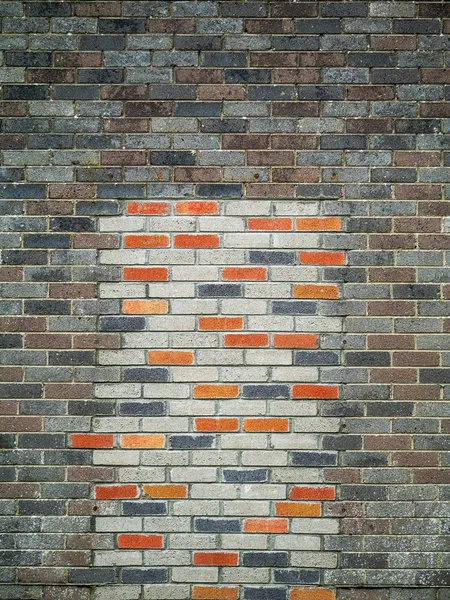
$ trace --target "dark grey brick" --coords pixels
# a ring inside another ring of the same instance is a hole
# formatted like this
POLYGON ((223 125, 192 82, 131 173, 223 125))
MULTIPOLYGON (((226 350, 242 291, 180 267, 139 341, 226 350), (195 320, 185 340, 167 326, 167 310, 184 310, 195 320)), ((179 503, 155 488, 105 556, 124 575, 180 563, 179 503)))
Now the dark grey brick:
POLYGON ((223 519, 201 518, 196 518, 194 522, 195 524, 195 531, 198 532, 225 533, 232 533, 241 531, 241 525, 239 519, 223 519))
POLYGON ((288 385, 274 384, 261 384, 257 385, 242 385, 242 396, 245 398, 290 398, 290 390, 288 385))
POLYGON ((122 504, 122 514, 128 516, 155 515, 163 515, 167 513, 167 502, 149 502, 143 501, 139 502, 125 501, 122 504))
POLYGON ((288 552, 243 552, 243 567, 284 567, 288 566, 288 552))
POLYGON ((167 368, 153 367, 130 367, 124 369, 123 375, 124 381, 151 382, 167 382, 169 379, 169 371, 167 368))
POLYGON ((203 298, 228 297, 241 297, 243 294, 242 285, 238 284, 198 284, 197 289, 198 297, 203 298))
POLYGON ((127 584, 138 583, 136 584, 159 583, 166 583, 168 580, 168 569, 147 569, 127 568, 127 567, 122 570, 121 579, 123 583, 127 584))
POLYGON ((267 469, 223 469, 223 478, 224 482, 231 483, 238 483, 263 482, 267 481, 269 470, 267 469))
POLYGON ((295 452, 291 452, 291 459, 294 466, 333 466, 337 464, 337 456, 336 452, 316 451, 297 451, 295 452))
POLYGON ((214 447, 215 441, 215 436, 211 435, 199 435, 195 436, 191 435, 170 435, 170 447, 173 449, 199 449, 210 448, 214 447))

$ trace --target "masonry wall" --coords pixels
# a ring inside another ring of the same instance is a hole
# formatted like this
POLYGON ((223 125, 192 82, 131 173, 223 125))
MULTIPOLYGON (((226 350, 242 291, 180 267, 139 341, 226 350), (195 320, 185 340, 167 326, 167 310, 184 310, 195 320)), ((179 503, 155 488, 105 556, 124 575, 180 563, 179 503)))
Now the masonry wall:
POLYGON ((417 1, 23 2, 0 2, 1 97, 0 346, 1 445, 0 596, 1 600, 446 600, 450 599, 450 391, 449 312, 450 86, 450 3, 417 1))

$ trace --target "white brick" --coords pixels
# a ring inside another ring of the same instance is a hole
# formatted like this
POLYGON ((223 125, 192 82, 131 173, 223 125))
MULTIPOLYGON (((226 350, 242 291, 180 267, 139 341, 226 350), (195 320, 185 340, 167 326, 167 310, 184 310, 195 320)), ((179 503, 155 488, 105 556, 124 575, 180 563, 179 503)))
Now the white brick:
POLYGON ((225 248, 266 248, 270 247, 270 234, 266 233, 234 233, 232 234, 224 234, 223 239, 223 244, 225 248))
POLYGON ((270 572, 269 569, 263 568, 255 568, 235 567, 231 568, 225 566, 222 570, 222 583, 236 583, 240 584, 245 583, 269 583, 270 572))
POLYGON ((279 364, 284 365, 292 365, 292 351, 288 350, 268 349, 251 349, 245 351, 245 360, 246 364, 263 365, 275 365, 279 364))
MULTIPOLYGON (((291 285, 288 283, 272 284, 274 283, 251 283, 247 282, 245 285, 245 296, 248 298, 265 298, 272 299, 287 298, 291 297, 291 285)), ((270 273, 273 272, 269 268, 269 276, 271 277, 270 273)), ((265 312, 269 312, 267 309, 265 312)))
POLYGON ((142 350, 131 350, 100 350, 98 353, 98 360, 100 365, 131 365, 146 364, 146 359, 145 352, 142 350))
POLYGON ((318 436, 310 435, 304 435, 284 434, 272 434, 271 439, 271 444, 274 449, 287 449, 291 450, 302 449, 314 449, 318 448, 318 436))
POLYGON ((267 434, 259 433, 230 433, 221 435, 221 444, 222 448, 246 449, 251 448, 258 448, 263 449, 267 448, 268 442, 268 438, 267 434))
POLYGON ((301 401, 274 400, 269 402, 269 414, 277 416, 313 416, 317 414, 317 402, 315 401, 299 402, 301 401))
POLYGON ((214 465, 237 466, 239 463, 239 457, 237 452, 211 450, 198 450, 192 452, 192 465, 214 465))
POLYGON ((131 332, 122 334, 122 346, 125 348, 168 348, 168 333, 149 333, 131 332))
POLYGON ((242 500, 228 501, 223 502, 223 510, 225 516, 233 516, 237 517, 242 516, 250 517, 253 516, 266 517, 270 516, 271 509, 270 502, 266 501, 257 501, 249 502, 242 500))
POLYGON ((216 350, 209 349, 207 350, 197 350, 196 356, 197 364, 202 365, 238 365, 243 363, 244 359, 244 350, 221 349, 216 350))
POLYGON ((251 401, 245 400, 232 400, 222 403, 220 410, 221 415, 243 416, 250 415, 257 415, 262 416, 266 414, 266 400, 252 400, 251 401))
POLYGON ((138 517, 95 517, 95 530, 98 532, 138 532, 142 531, 142 518, 138 517))
POLYGON ((245 466, 282 466, 287 464, 288 453, 280 450, 260 451, 255 451, 247 450, 242 453, 242 464, 245 466))
POLYGON ((100 398, 136 398, 140 397, 141 393, 141 384, 132 384, 128 383, 124 384, 116 383, 118 384, 95 384, 94 388, 95 392, 95 397, 100 398))
POLYGON ((191 528, 191 519, 188 517, 168 517, 165 516, 161 517, 144 517, 144 531, 152 531, 160 533, 171 532, 188 532, 191 528))
POLYGON ((139 465, 139 451, 133 450, 93 450, 93 465, 139 465))
POLYGON ((149 264, 166 265, 191 265, 195 264, 195 250, 189 249, 151 249, 149 253, 149 258, 148 260, 149 264))
POLYGON ((248 534, 240 535, 235 533, 233 534, 221 534, 221 540, 222 548, 226 550, 264 550, 268 548, 268 536, 255 534, 249 535, 248 534))
POLYGON ((164 467, 131 467, 129 468, 121 468, 117 469, 119 482, 141 483, 139 482, 148 483, 160 483, 164 482, 166 478, 164 467))
POLYGON ((262 300, 234 299, 227 299, 222 301, 222 313, 229 315, 236 315, 259 314, 266 314, 268 309, 267 301, 262 300))
POLYGON ((139 431, 139 418, 135 417, 96 417, 93 422, 94 428, 96 432, 130 432, 139 431))
POLYGON ((124 284, 120 282, 113 283, 99 283, 99 298, 146 298, 146 288, 145 284, 124 284))
POLYGON ((306 418, 308 417, 300 419, 294 419, 294 431, 299 432, 338 432, 340 428, 340 418, 306 418))
POLYGON ((334 553, 324 553, 295 552, 291 552, 291 565, 295 567, 318 568, 324 568, 335 569, 337 566, 337 555, 334 553))
POLYGON ((159 315, 157 316, 148 317, 147 324, 148 322, 148 328, 152 331, 190 331, 195 329, 195 317, 191 316, 179 316, 169 315, 167 316, 159 315))
POLYGON ((158 552, 152 551, 144 552, 144 558, 143 563, 144 565, 159 566, 184 565, 189 565, 191 562, 191 556, 189 551, 181 550, 159 550, 158 552))
POLYGON ((133 265, 137 264, 139 265, 146 264, 146 250, 126 249, 121 249, 119 250, 101 250, 99 253, 99 263, 104 264, 133 265))
POLYGON ((245 251, 241 250, 219 249, 208 250, 204 249, 198 251, 198 264, 227 265, 241 265, 246 263, 245 251))
POLYGON ((172 266, 172 280, 193 281, 205 281, 212 280, 214 281, 218 279, 218 268, 211 266, 192 266, 188 268, 185 266, 172 266))
POLYGON ((124 551, 118 552, 115 550, 111 551, 95 551, 94 557, 95 555, 94 566, 119 566, 138 565, 142 565, 142 553, 134 551, 124 551))
POLYGON ((169 544, 168 544, 170 548, 177 548, 197 550, 216 549, 217 546, 215 534, 205 534, 191 533, 187 534, 179 533, 173 533, 168 536, 169 544))
POLYGON ((198 217, 198 225, 199 231, 208 231, 221 232, 230 231, 234 232, 241 231, 245 231, 245 224, 244 219, 229 217, 221 217, 218 216, 214 217, 198 217))
MULTIPOLYGON (((274 549, 279 550, 304 550, 318 551, 321 547, 321 540, 319 536, 296 535, 278 535, 274 537, 274 549)), ((293 519, 291 524, 293 524, 299 521, 303 521, 305 519, 293 519)))
POLYGON ((143 465, 158 466, 176 466, 187 465, 189 461, 188 453, 185 451, 147 450, 149 451, 142 451, 141 462, 143 465))
POLYGON ((246 382, 250 381, 255 382, 265 382, 269 379, 267 367, 231 367, 223 367, 222 372, 222 381, 227 382, 246 382))
POLYGON ((93 600, 137 600, 140 598, 141 586, 135 585, 120 585, 116 584, 113 586, 106 586, 96 587, 94 591, 93 600))
MULTIPOLYGON (((165 583, 166 584, 157 584, 145 585, 143 586, 144 592, 144 600, 189 600, 190 596, 190 586, 181 584, 174 585, 165 583)), ((119 600, 117 597, 112 600, 119 600)))
POLYGON ((205 583, 218 583, 218 573, 219 571, 217 567, 194 567, 174 567, 172 570, 172 580, 180 582, 205 583))
POLYGON ((148 417, 142 419, 142 430, 148 432, 148 431, 155 432, 185 432, 189 431, 189 419, 184 417, 148 417))
POLYGON ((148 294, 150 298, 168 298, 195 297, 195 288, 194 284, 188 283, 174 283, 168 282, 166 283, 150 283, 148 286, 148 294))
POLYGON ((294 318, 290 316, 269 315, 259 316, 254 316, 250 315, 248 318, 248 329, 256 331, 265 331, 263 332, 273 331, 277 332, 282 331, 288 332, 293 330, 294 322, 294 318))
POLYGON ((318 269, 315 267, 308 267, 300 266, 288 267, 272 266, 269 271, 269 275, 271 280, 276 281, 311 282, 318 280, 318 269))
POLYGON ((173 348, 187 348, 210 347, 217 347, 219 343, 219 339, 218 334, 212 333, 201 333, 185 333, 171 334, 171 344, 173 348))
POLYGON ((196 516, 200 515, 205 516, 218 516, 220 513, 220 503, 216 500, 182 500, 173 502, 173 510, 172 514, 177 515, 187 515, 196 516))
POLYGON ((272 370, 272 380, 275 381, 308 382, 318 381, 319 373, 318 368, 312 367, 274 367, 272 370))
POLYGON ((312 332, 310 331, 319 332, 338 332, 342 331, 343 319, 335 317, 295 317, 295 330, 301 332, 312 332))
POLYGON ((218 499, 235 499, 237 496, 237 490, 234 486, 226 484, 192 484, 191 489, 191 498, 218 499))
POLYGON ((147 231, 152 232, 191 232, 196 230, 197 219, 193 217, 187 217, 171 216, 169 217, 150 217, 146 219, 146 223, 147 231))
POLYGON ((195 401, 195 400, 187 402, 186 400, 180 401, 173 401, 175 400, 169 402, 169 409, 168 411, 170 415, 195 416, 210 416, 214 415, 216 411, 215 402, 214 400, 203 400, 195 401))
POLYGON ((303 216, 313 216, 319 214, 319 202, 301 202, 291 201, 287 202, 279 201, 281 202, 276 201, 272 204, 274 204, 274 214, 278 216, 291 216, 289 215, 302 217, 303 216))
POLYGON ((98 219, 101 232, 119 232, 142 231, 144 230, 145 223, 145 219, 138 217, 101 217, 98 219))
MULTIPOLYGON (((292 532, 296 534, 337 534, 339 530, 339 520, 337 519, 326 518, 314 519, 303 518, 293 520, 292 525, 292 532)), ((304 548, 298 547, 299 550, 304 548)))
POLYGON ((241 499, 259 499, 262 497, 273 500, 282 500, 286 499, 286 485, 262 484, 245 484, 241 486, 241 499))
POLYGON ((307 468, 295 469, 291 468, 276 468, 272 469, 272 481, 276 483, 291 483, 298 484, 299 482, 304 483, 318 483, 321 479, 319 469, 315 468, 307 468))
POLYGON ((174 468, 170 470, 170 480, 173 482, 215 482, 217 477, 217 469, 213 467, 207 467, 204 466, 200 467, 174 468))
POLYGON ((242 201, 230 201, 226 203, 225 210, 226 215, 258 216, 266 216, 270 215, 271 209, 271 201, 248 201, 244 200, 242 201))
POLYGON ((173 299, 171 302, 171 310, 172 314, 180 314, 184 315, 189 314, 197 314, 201 315, 208 314, 216 314, 219 312, 218 305, 218 301, 214 299, 197 299, 181 300, 173 299))
POLYGON ((213 367, 197 367, 193 366, 191 367, 172 367, 171 369, 172 377, 174 382, 199 382, 218 381, 219 377, 217 368, 213 367))

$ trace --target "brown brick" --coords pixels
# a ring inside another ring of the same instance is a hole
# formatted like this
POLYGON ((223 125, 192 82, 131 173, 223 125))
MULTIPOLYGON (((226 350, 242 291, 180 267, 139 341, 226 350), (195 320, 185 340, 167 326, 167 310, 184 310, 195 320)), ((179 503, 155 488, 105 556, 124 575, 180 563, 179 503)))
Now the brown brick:
POLYGON ((13 332, 16 331, 20 332, 33 331, 45 331, 46 327, 46 319, 43 317, 0 317, 0 331, 9 331, 13 332))
POLYGON ((22 102, 16 101, 14 102, 0 101, 0 116, 9 117, 20 117, 26 115, 26 102, 22 102))
POLYGON ((78 334, 73 337, 73 348, 80 349, 98 348, 99 349, 115 349, 120 347, 120 336, 117 334, 78 334))
POLYGON ((102 57, 101 52, 55 52, 54 57, 54 63, 55 67, 100 67, 102 64, 102 57))
POLYGON ((280 150, 287 149, 300 149, 313 150, 317 148, 318 144, 318 138, 313 135, 301 135, 275 134, 271 136, 271 148, 280 150))
POLYGON ((23 367, 1 366, 0 369, 0 381, 7 382, 21 382, 23 379, 23 367))
POLYGON ((385 235, 369 235, 369 249, 414 249, 416 246, 416 240, 414 235, 398 235, 389 234, 385 235))
POLYGON ((294 152, 285 150, 287 151, 269 151, 261 152, 251 151, 247 152, 247 165, 262 166, 289 165, 294 165, 294 152))
POLYGON ((440 102, 424 102, 419 104, 420 116, 425 118, 430 117, 446 118, 450 117, 450 106, 448 103, 440 102))
POLYGON ((92 384, 90 383, 70 384, 72 383, 64 384, 50 383, 45 385, 45 398, 57 398, 78 399, 91 398, 92 392, 92 384))
POLYGON ((69 466, 67 470, 67 481, 85 481, 89 482, 96 481, 113 481, 114 477, 114 469, 106 467, 77 466, 76 466, 69 466))
POLYGON ((450 215, 450 203, 442 202, 418 202, 418 215, 442 216, 450 215))
POLYGON ((439 366, 440 362, 440 356, 438 352, 394 352, 393 357, 393 365, 401 367, 410 367, 414 366, 423 367, 430 367, 439 366))
POLYGON ((439 400, 440 396, 440 385, 423 385, 394 385, 393 392, 393 400, 418 400, 422 401, 429 400, 439 400))
POLYGON ((150 101, 146 102, 125 102, 125 115, 130 117, 157 116, 171 116, 173 111, 173 103, 169 101, 150 101))
POLYGON ((221 84, 223 81, 223 72, 219 69, 209 69, 187 68, 178 68, 175 73, 177 83, 204 84, 221 84))
POLYGON ((70 334, 54 333, 49 333, 47 334, 27 334, 25 337, 25 348, 31 348, 35 349, 40 348, 71 348, 71 338, 70 334))
POLYGON ((67 580, 67 569, 53 568, 46 568, 41 566, 38 568, 33 568, 19 567, 17 578, 19 584, 49 584, 47 585, 56 584, 64 584, 67 580))
POLYGON ((301 67, 338 67, 346 65, 346 58, 345 53, 341 52, 305 52, 299 54, 299 63, 301 67))
POLYGON ((412 472, 413 478, 413 483, 418 484, 430 484, 437 483, 448 484, 450 476, 450 469, 417 469, 412 472))
POLYGON ((75 69, 64 69, 60 68, 56 69, 27 69, 27 81, 30 83, 53 83, 66 84, 75 82, 75 69))
POLYGON ((289 19, 270 19, 264 18, 262 19, 245 19, 244 28, 247 33, 254 34, 284 34, 293 33, 293 21, 289 19))
POLYGON ((0 417, 0 431, 21 432, 25 432, 42 431, 42 417, 26 416, 12 416, 10 417, 0 417))
POLYGON ((450 234, 436 235, 437 234, 431 235, 420 234, 418 237, 418 246, 420 249, 431 250, 446 250, 450 249, 450 234))
POLYGON ((416 152, 398 151, 394 153, 394 164, 398 166, 440 166, 442 160, 440 152, 416 152))
POLYGON ((411 350, 415 348, 415 337, 412 335, 386 335, 388 334, 378 335, 368 335, 368 349, 377 350, 385 349, 388 350, 411 350))
MULTIPOLYGON (((390 534, 390 521, 387 519, 345 519, 344 517, 341 521, 340 533, 347 535, 373 535, 390 534)), ((345 600, 360 600, 364 598, 376 600, 389 600, 386 590, 341 590, 341 599, 345 597, 345 600), (363 594, 361 595, 355 595, 356 591, 363 594), (378 595, 370 595, 375 591, 376 591, 378 595)))
POLYGON ((359 483, 361 479, 361 475, 360 470, 352 468, 325 468, 323 474, 325 482, 332 483, 359 483))
POLYGON ((272 106, 272 115, 275 117, 294 117, 319 116, 319 102, 275 102, 272 106))
POLYGON ((7 134, 5 135, 0 135, 0 150, 8 150, 21 149, 25 148, 26 142, 26 136, 23 134, 7 134))
MULTIPOLYGON (((249 149, 247 148, 263 149, 269 147, 269 136, 264 134, 249 134, 245 135, 233 134, 224 134, 222 137, 222 148, 231 150, 234 149, 249 149)), ((251 165, 256 163, 247 163, 251 165)))
POLYGON ((0 498, 11 498, 15 499, 26 498, 39 498, 39 483, 0 483, 0 498))
POLYGON ((56 586, 43 587, 43 593, 42 600, 89 600, 90 596, 90 587, 66 586, 62 587, 56 586))
POLYGON ((23 277, 23 267, 0 267, 0 281, 22 281, 23 277))
POLYGON ((415 466, 438 466, 439 456, 438 452, 423 452, 416 451, 412 452, 394 452, 392 455, 392 466, 404 467, 415 466))
POLYGON ((372 85, 368 86, 347 86, 347 99, 351 101, 370 100, 376 101, 387 100, 393 100, 395 97, 395 87, 387 85, 372 85))
POLYGON ((104 131, 107 133, 144 133, 149 131, 149 120, 140 118, 118 118, 116 119, 106 119, 103 121, 104 131))
POLYGON ((122 8, 121 2, 111 1, 92 1, 88 2, 80 1, 75 4, 75 15, 83 17, 108 17, 121 16, 122 8))
POLYGON ((271 17, 280 18, 286 17, 287 18, 310 18, 318 16, 318 6, 316 2, 310 2, 295 4, 288 2, 280 2, 269 5, 271 10, 270 15, 271 17))
POLYGON ((450 83, 450 72, 448 69, 428 68, 424 68, 420 70, 421 82, 425 84, 446 84, 450 83))
POLYGON ((103 100, 145 100, 148 96, 148 88, 144 85, 102 85, 100 88, 100 98, 103 100))
POLYGON ((74 237, 73 247, 79 249, 84 248, 88 248, 111 249, 118 248, 120 244, 120 237, 115 234, 76 234, 74 237))
POLYGON ((199 85, 197 89, 198 91, 198 100, 244 100, 246 97, 246 87, 242 85, 199 85))
POLYGON ((296 67, 298 64, 298 54, 294 52, 250 52, 250 66, 255 67, 278 67, 283 64, 286 67, 296 67))
POLYGON ((440 199, 442 194, 440 185, 432 184, 398 184, 394 186, 395 196, 397 199, 425 200, 440 199))
POLYGON ((383 368, 377 369, 375 368, 370 370, 370 383, 417 383, 417 371, 414 369, 394 369, 390 368, 382 369, 383 368))
POLYGON ((371 50, 377 50, 381 51, 386 50, 415 50, 417 46, 417 41, 416 36, 398 35, 370 35, 370 46, 371 50))
POLYGON ((100 161, 102 165, 143 165, 147 164, 147 152, 135 150, 136 151, 100 151, 100 161))
POLYGON ((273 83, 280 84, 287 84, 291 83, 302 84, 312 84, 320 82, 320 69, 304 69, 273 69, 273 83))
POLYGON ((12 415, 17 414, 19 406, 19 402, 15 400, 1 400, 0 403, 0 415, 12 415))
POLYGON ((441 223, 440 219, 434 218, 413 218, 402 217, 394 219, 394 229, 396 232, 407 233, 411 232, 436 233, 441 231, 441 223))
POLYGON ((94 298, 97 294, 97 283, 70 283, 49 283, 49 297, 56 298, 94 298))
POLYGON ((369 282, 403 282, 412 283, 416 281, 416 272, 414 268, 408 267, 371 267, 369 270, 369 282))
POLYGON ((375 119, 371 118, 367 119, 362 118, 360 119, 353 119, 347 119, 345 123, 347 133, 392 133, 394 130, 394 124, 392 120, 388 119, 375 119))
POLYGON ((80 199, 95 198, 96 194, 96 184, 58 184, 49 184, 49 198, 78 198, 80 199))
POLYGON ((401 435, 398 434, 394 435, 363 435, 364 445, 364 449, 369 450, 407 450, 411 448, 412 437, 408 435, 401 435))
POLYGON ((43 565, 54 566, 70 566, 74 567, 89 566, 90 555, 90 551, 63 550, 65 551, 48 551, 44 553, 43 560, 43 565))
POLYGON ((28 200, 26 204, 26 213, 29 215, 72 215, 74 210, 74 205, 72 202, 56 201, 50 201, 28 200))

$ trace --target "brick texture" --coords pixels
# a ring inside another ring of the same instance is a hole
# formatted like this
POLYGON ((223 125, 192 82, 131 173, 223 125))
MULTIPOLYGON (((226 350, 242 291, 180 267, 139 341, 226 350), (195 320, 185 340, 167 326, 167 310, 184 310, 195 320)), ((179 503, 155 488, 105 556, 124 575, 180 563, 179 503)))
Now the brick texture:
POLYGON ((0 194, 0 444, 0 599, 18 600, 448 600, 450 584, 450 341, 450 204, 450 5, 443 1, 404 0, 32 1, 1 1, 0 194))

